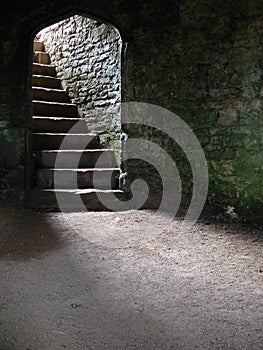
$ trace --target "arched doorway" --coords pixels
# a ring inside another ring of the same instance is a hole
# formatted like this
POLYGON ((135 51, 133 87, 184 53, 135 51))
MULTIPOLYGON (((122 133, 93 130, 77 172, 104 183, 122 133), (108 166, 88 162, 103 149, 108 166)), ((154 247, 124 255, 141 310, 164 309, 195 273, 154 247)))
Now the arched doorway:
MULTIPOLYGON (((96 190, 119 191, 120 163, 119 141, 121 130, 119 106, 121 99, 121 53, 122 43, 120 35, 116 28, 89 18, 85 16, 74 15, 43 29, 34 36, 32 93, 33 105, 32 146, 32 160, 31 165, 32 173, 30 206, 45 208, 52 208, 57 206, 55 198, 56 190, 65 191, 66 195, 74 195, 76 182, 79 190, 83 190, 83 194, 91 196, 95 195, 96 190), (96 161, 103 154, 107 154, 105 166, 96 167, 96 161), (64 158, 63 164, 58 167, 56 161, 62 153, 64 158), (59 173, 60 179, 59 189, 54 181, 54 176, 59 173), (111 171, 111 183, 109 188, 108 177, 111 171), (95 174, 98 180, 94 186, 93 178, 95 174), (63 139, 67 145, 61 150, 63 139)), ((97 210, 97 201, 92 200, 88 205, 97 210)))

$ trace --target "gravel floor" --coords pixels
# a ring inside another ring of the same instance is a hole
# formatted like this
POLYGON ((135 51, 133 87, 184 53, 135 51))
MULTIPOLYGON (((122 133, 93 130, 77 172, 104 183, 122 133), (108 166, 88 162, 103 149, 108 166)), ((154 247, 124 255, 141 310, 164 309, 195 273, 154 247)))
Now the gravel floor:
POLYGON ((158 216, 152 211, 131 211, 120 213, 99 212, 81 213, 42 213, 3 207, 0 212, 0 350, 125 349, 177 349, 182 350, 203 349, 239 349, 258 350, 263 348, 263 233, 258 230, 245 228, 238 225, 214 224, 210 222, 199 222, 189 230, 182 231, 180 219, 169 223, 167 218, 158 216))

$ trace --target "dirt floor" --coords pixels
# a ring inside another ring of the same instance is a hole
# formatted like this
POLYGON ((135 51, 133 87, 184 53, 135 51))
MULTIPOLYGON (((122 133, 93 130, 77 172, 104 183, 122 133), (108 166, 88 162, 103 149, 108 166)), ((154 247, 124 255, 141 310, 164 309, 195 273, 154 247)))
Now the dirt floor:
POLYGON ((153 211, 132 211, 120 213, 43 213, 2 207, 0 214, 0 350, 40 350, 129 349, 177 349, 182 350, 203 349, 239 349, 258 350, 263 348, 263 233, 259 230, 244 228, 237 224, 230 225, 208 222, 198 222, 191 230, 181 231, 182 221, 178 220, 168 223, 167 218, 158 216, 153 211))

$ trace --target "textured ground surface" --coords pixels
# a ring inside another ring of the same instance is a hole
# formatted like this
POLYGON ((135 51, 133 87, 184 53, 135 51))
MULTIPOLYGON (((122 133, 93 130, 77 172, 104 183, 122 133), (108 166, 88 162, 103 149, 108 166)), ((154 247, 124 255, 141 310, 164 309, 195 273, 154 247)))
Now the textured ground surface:
POLYGON ((167 219, 158 217, 149 211, 116 213, 69 213, 65 215, 58 213, 42 213, 2 208, 0 214, 0 350, 125 349, 177 349, 181 350, 204 349, 263 349, 263 234, 253 229, 201 222, 188 231, 180 232, 181 222, 167 223, 167 219))

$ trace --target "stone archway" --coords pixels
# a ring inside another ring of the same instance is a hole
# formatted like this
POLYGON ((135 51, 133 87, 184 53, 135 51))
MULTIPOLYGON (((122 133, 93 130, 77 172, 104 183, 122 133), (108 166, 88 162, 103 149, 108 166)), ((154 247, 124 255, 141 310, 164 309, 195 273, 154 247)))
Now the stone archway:
POLYGON ((32 114, 32 96, 31 91, 32 69, 32 42, 37 32, 50 24, 77 13, 94 18, 107 23, 111 23, 118 28, 123 38, 128 37, 128 27, 122 23, 114 13, 107 2, 99 2, 83 1, 79 2, 70 0, 65 2, 53 1, 47 1, 43 6, 39 4, 21 8, 19 11, 5 12, 6 17, 11 16, 12 18, 6 22, 1 35, 4 41, 3 48, 3 54, 6 58, 0 68, 2 78, 0 85, 5 95, 1 94, 1 103, 3 107, 2 119, 1 126, 3 138, 1 138, 2 157, 1 162, 1 198, 9 197, 14 198, 15 202, 19 197, 19 202, 30 187, 31 173, 31 160, 32 146, 31 134, 32 122, 31 118, 32 114))
MULTIPOLYGON (((111 26, 92 20, 85 16, 75 15, 46 28, 39 32, 34 40, 33 87, 33 155, 32 159, 33 167, 33 183, 31 187, 35 189, 30 191, 30 206, 45 208, 50 208, 56 206, 55 197, 53 202, 45 197, 53 197, 57 190, 62 191, 68 196, 72 193, 73 189, 84 191, 83 197, 94 195, 86 191, 107 190, 115 190, 119 189, 118 180, 120 173, 120 143, 121 123, 119 109, 121 98, 121 39, 117 30, 111 26), (68 147, 64 156, 68 158, 57 169, 55 165, 55 159, 62 151, 59 146, 67 139, 68 147), (97 157, 101 156, 106 152, 107 156, 102 167, 96 165, 97 157), (58 173, 62 176, 59 188, 55 186, 54 177, 58 173), (110 188, 106 181, 112 171, 112 178, 110 188), (75 164, 74 157, 81 157, 79 165, 75 164), (94 175, 99 180, 95 186, 93 179, 94 175)), ((97 204, 89 200, 88 206, 94 209, 97 204)))

